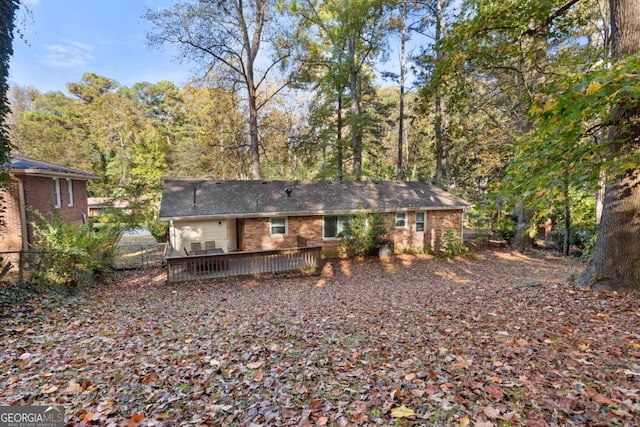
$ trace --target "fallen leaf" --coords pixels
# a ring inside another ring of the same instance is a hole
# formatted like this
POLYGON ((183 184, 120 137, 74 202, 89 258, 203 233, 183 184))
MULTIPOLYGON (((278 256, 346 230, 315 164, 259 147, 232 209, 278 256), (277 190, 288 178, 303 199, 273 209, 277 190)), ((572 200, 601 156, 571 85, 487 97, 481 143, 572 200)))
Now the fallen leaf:
POLYGON ((257 362, 253 362, 249 363, 246 365, 248 369, 257 369, 264 365, 264 361, 255 361, 257 362))
POLYGON ((611 399, 607 397, 600 394, 596 394, 593 398, 594 401, 602 405, 606 404, 607 405, 613 407, 617 407, 618 405, 611 399))
POLYGON ((136 413, 132 414, 127 423, 127 427, 136 427, 146 419, 145 415, 142 413, 136 413))
POLYGON ((77 394, 82 392, 82 387, 79 383, 75 382, 70 382, 66 389, 64 391, 65 394, 72 395, 77 394))
POLYGON ((404 418, 411 417, 416 415, 414 411, 413 410, 406 407, 407 406, 401 405, 403 406, 397 407, 392 409, 391 412, 392 417, 397 418, 404 418))
POLYGON ((113 407, 114 403, 114 402, 109 399, 106 399, 99 404, 97 408, 98 412, 102 412, 113 407))
POLYGON ((54 393, 55 392, 58 390, 58 387, 54 385, 48 385, 44 387, 43 386, 42 392, 46 394, 54 393))
POLYGON ((504 395, 503 391, 500 388, 492 386, 487 386, 483 388, 490 396, 492 399, 497 401, 502 399, 504 395))
POLYGON ((501 411, 498 409, 490 405, 488 405, 483 409, 483 413, 489 418, 490 418, 494 419, 499 417, 501 411))
POLYGON ((422 389, 411 389, 410 392, 411 395, 415 397, 421 398, 426 392, 426 390, 422 389))

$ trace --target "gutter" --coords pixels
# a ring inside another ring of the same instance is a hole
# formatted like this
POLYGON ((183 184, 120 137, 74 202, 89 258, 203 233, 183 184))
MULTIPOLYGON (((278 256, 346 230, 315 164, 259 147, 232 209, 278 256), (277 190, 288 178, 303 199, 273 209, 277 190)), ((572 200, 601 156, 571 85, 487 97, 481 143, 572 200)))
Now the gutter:
POLYGON ((90 181, 88 180, 98 180, 101 178, 99 176, 91 174, 80 174, 60 172, 38 169, 13 169, 11 170, 14 175, 18 175, 41 176, 46 177, 67 178, 90 181))

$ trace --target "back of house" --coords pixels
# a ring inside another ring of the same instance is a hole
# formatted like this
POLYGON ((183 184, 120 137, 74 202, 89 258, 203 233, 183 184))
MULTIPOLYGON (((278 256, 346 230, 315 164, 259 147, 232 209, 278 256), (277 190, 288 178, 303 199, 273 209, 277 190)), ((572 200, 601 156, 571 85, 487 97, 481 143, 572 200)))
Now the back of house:
POLYGON ((383 215, 396 252, 437 250, 447 230, 451 230, 461 238, 464 212, 471 204, 425 182, 415 181, 320 181, 164 180, 160 219, 170 222, 170 256, 188 255, 192 251, 216 248, 224 252, 271 250, 297 247, 301 242, 322 245, 324 257, 340 256, 340 234, 349 220, 359 212, 378 213, 383 215))

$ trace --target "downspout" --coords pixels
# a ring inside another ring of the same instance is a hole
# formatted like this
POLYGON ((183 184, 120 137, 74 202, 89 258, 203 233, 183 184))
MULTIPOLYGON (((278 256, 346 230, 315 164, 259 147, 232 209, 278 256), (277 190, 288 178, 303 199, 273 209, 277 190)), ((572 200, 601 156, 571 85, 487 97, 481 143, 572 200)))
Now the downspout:
POLYGON ((26 203, 25 198, 24 185, 22 179, 16 177, 18 184, 18 188, 19 204, 21 220, 22 244, 22 249, 26 251, 28 248, 28 233, 26 213, 26 203))

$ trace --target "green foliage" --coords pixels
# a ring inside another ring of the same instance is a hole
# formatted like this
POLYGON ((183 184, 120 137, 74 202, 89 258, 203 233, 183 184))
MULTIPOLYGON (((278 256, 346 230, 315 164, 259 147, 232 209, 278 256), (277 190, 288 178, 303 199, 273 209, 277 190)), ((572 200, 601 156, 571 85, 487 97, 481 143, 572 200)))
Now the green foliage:
POLYGON ((352 157, 351 173, 355 179, 361 179, 363 155, 370 151, 377 151, 373 141, 365 141, 366 136, 373 136, 375 143, 375 123, 368 108, 373 106, 366 98, 368 93, 375 93, 372 84, 374 77, 372 70, 374 60, 382 52, 389 27, 383 1, 377 0, 353 0, 348 2, 332 0, 291 0, 285 2, 289 12, 298 23, 297 36, 300 62, 302 66, 298 73, 297 82, 316 89, 316 99, 310 123, 313 127, 309 136, 322 132, 329 137, 322 144, 323 151, 327 149, 327 142, 331 142, 330 160, 336 162, 336 179, 347 175, 345 167, 348 149, 352 157), (346 140, 351 137, 351 144, 346 140), (320 123, 319 127, 312 122, 320 123))
POLYGON ((441 243, 438 252, 438 254, 447 258, 452 257, 467 255, 469 253, 469 249, 464 243, 459 233, 455 230, 451 229, 446 229, 441 239, 441 243))
MULTIPOLYGON (((571 208, 571 221, 569 242, 570 246, 577 248, 585 259, 590 254, 595 242, 596 230, 596 199, 594 193, 573 189, 569 192, 571 208)), ((564 238, 564 208, 561 206, 553 206, 549 211, 549 215, 555 219, 556 224, 552 232, 552 242, 557 249, 562 249, 564 238)))
POLYGON ((37 283, 44 284, 67 285, 73 286, 88 285, 103 281, 113 270, 115 245, 122 232, 122 228, 108 225, 95 229, 90 224, 75 225, 64 222, 56 212, 54 219, 50 221, 37 212, 33 212, 39 220, 32 222, 34 242, 31 249, 42 253, 40 265, 36 268, 33 278, 37 283))
POLYGON ((494 211, 490 209, 484 204, 478 203, 465 212, 465 217, 468 223, 471 228, 480 230, 485 229, 490 229, 492 217, 494 213, 494 211))
POLYGON ((340 236, 342 242, 347 248, 351 249, 356 256, 365 256, 374 254, 388 234, 383 215, 378 213, 372 214, 361 211, 354 216, 340 236))
POLYGON ((529 113, 536 126, 531 131, 520 138, 516 155, 505 180, 504 190, 510 194, 525 193, 542 206, 560 198, 560 183, 567 179, 574 184, 594 191, 603 173, 610 178, 619 175, 633 168, 640 162, 640 151, 631 147, 620 146, 620 142, 605 137, 603 130, 611 126, 624 125, 616 107, 622 105, 629 110, 640 104, 640 91, 637 82, 640 77, 640 56, 630 56, 613 64, 610 68, 592 70, 585 73, 577 73, 554 86, 531 107, 529 113), (609 155, 613 149, 617 155, 609 155))

